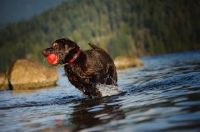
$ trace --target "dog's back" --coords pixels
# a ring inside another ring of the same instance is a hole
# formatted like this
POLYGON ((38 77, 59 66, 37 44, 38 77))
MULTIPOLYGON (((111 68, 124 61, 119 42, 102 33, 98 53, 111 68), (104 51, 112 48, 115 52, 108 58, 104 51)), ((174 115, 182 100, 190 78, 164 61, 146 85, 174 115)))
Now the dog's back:
POLYGON ((95 52, 99 53, 98 56, 99 54, 98 58, 99 56, 98 60, 99 58, 103 64, 103 62, 107 63, 105 64, 110 63, 114 65, 114 63, 112 59, 106 51, 99 47, 93 44, 89 43, 90 46, 94 51, 95 52))
POLYGON ((99 63, 99 65, 103 65, 103 66, 105 69, 105 74, 107 79, 104 80, 106 81, 102 83, 106 83, 108 85, 118 85, 116 84, 117 80, 117 75, 116 68, 112 59, 106 51, 99 47, 93 44, 89 43, 89 45, 92 47, 93 51, 91 51, 96 53, 94 54, 96 55, 92 56, 96 58, 96 63, 99 63), (97 61, 99 60, 100 62, 97 61))

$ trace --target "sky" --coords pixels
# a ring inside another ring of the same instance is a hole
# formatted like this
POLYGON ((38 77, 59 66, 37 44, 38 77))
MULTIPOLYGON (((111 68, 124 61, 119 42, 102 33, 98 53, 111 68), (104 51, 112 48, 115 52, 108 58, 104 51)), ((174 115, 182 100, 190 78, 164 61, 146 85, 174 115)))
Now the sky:
POLYGON ((36 14, 39 14, 46 10, 51 9, 49 8, 55 7, 60 4, 64 1, 69 1, 67 0, 0 0, 0 28, 5 27, 6 24, 10 23, 14 23, 19 21, 23 19, 25 19, 25 20, 29 19, 36 14))

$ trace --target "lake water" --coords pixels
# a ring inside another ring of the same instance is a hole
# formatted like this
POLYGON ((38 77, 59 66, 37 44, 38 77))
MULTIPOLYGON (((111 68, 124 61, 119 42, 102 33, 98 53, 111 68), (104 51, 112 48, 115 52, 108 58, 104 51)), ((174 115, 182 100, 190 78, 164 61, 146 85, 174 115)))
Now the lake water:
MULTIPOLYGON (((153 56, 141 58, 145 66, 138 68, 132 68, 118 71, 118 88, 121 92, 119 93, 108 91, 107 94, 113 96, 107 96, 96 99, 85 99, 80 92, 70 85, 66 77, 62 75, 65 73, 62 68, 57 70, 60 76, 56 86, 51 88, 32 91, 4 91, 0 92, 0 131, 3 132, 55 132, 64 132, 77 131, 86 132, 103 131, 146 132, 165 131, 198 132, 200 131, 200 51, 195 51, 191 52, 188 52, 153 56)), ((105 89, 107 89, 111 86, 100 86, 105 89)))

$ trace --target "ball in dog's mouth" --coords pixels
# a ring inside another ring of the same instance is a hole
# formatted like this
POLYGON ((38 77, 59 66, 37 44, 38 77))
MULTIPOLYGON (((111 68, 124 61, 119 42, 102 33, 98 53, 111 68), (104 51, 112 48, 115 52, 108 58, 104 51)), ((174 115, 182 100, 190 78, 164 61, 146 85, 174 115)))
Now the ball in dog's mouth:
POLYGON ((56 64, 57 63, 57 59, 58 59, 57 55, 53 54, 51 54, 46 57, 47 61, 51 64, 56 64))

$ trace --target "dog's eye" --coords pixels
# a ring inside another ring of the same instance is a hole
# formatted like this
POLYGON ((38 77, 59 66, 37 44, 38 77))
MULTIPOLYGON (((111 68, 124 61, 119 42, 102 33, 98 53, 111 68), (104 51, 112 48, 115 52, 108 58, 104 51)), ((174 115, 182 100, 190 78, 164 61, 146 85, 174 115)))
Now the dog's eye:
POLYGON ((55 43, 54 42, 53 47, 58 46, 58 45, 59 44, 55 43))
POLYGON ((57 47, 58 45, 59 44, 55 43, 51 46, 53 47, 57 47))

